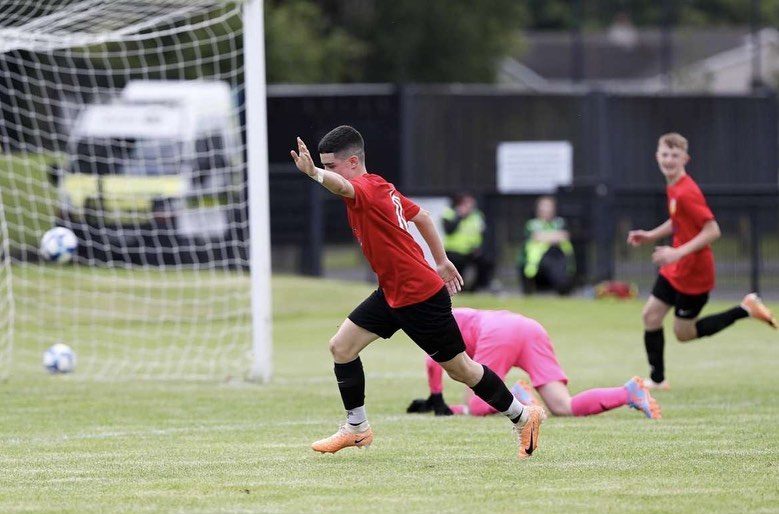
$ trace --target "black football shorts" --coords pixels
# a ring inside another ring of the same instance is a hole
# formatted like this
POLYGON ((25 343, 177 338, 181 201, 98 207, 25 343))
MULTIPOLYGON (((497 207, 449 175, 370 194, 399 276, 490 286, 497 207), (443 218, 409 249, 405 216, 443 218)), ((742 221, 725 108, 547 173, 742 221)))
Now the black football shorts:
POLYGON ((651 294, 666 304, 674 306, 674 312, 676 317, 684 319, 696 319, 708 301, 709 295, 706 293, 695 295, 690 295, 679 292, 673 286, 664 276, 658 274, 658 277, 653 287, 651 294))
POLYGON ((400 328, 424 351, 432 358, 438 362, 448 361, 466 349, 460 330, 452 313, 451 298, 444 286, 437 293, 422 302, 398 308, 390 307, 381 289, 376 290, 349 314, 348 319, 360 327, 386 339, 392 336, 400 328))

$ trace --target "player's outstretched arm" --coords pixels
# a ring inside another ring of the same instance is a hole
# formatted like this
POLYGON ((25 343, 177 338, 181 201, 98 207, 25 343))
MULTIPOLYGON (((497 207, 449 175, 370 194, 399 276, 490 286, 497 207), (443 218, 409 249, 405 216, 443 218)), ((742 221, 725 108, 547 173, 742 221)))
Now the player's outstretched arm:
POLYGON ((315 166, 310 153, 307 147, 300 137, 297 137, 298 153, 291 149, 290 154, 297 168, 304 173, 321 184, 332 193, 349 198, 355 198, 354 188, 350 182, 336 173, 319 168, 315 166))
POLYGON ((628 235, 627 239, 627 243, 635 247, 667 237, 671 235, 673 231, 672 223, 670 219, 667 219, 664 223, 649 231, 641 230, 631 230, 628 235))
POLYGON ((455 294, 462 289, 464 282, 459 272, 446 256, 442 241, 439 236, 434 223, 428 212, 423 209, 414 217, 410 221, 415 223, 420 233, 429 247, 437 266, 436 271, 443 280, 450 295, 455 294))

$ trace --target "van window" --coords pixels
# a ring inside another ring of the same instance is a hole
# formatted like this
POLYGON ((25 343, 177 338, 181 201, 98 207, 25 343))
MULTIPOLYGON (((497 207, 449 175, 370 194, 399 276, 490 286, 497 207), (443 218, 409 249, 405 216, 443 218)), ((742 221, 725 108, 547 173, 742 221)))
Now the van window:
POLYGON ((153 176, 177 174, 181 172, 181 143, 176 141, 153 139, 138 139, 130 152, 129 157, 124 164, 123 172, 128 175, 153 176))
POLYGON ((86 139, 78 142, 75 146, 75 155, 70 164, 70 171, 74 173, 98 175, 118 174, 119 163, 126 161, 126 145, 122 145, 119 141, 113 141, 105 139, 86 139))
POLYGON ((177 174, 181 172, 182 148, 181 142, 172 140, 117 138, 90 138, 76 142, 75 151, 70 167, 70 172, 97 175, 114 175, 153 176, 177 174))

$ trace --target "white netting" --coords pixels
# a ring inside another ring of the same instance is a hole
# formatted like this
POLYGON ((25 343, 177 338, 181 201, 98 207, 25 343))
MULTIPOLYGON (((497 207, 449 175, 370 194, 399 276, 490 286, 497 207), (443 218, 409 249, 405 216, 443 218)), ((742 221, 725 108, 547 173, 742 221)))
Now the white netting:
POLYGON ((247 206, 245 200, 245 156, 241 127, 243 108, 243 45, 241 3, 199 0, 13 0, 0 3, 0 165, 2 264, 0 271, 0 377, 11 370, 39 370, 42 350, 59 340, 72 346, 78 355, 77 375, 101 378, 218 378, 246 373, 251 339, 247 206), (37 247, 44 232, 56 225, 68 227, 79 237, 78 253, 72 264, 58 265, 41 261, 37 247))

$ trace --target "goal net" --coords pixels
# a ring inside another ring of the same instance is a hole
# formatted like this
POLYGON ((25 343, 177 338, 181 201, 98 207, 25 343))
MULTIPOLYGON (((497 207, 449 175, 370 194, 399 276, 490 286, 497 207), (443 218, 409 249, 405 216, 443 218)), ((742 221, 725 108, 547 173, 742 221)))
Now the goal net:
POLYGON ((252 320, 245 132, 244 41, 244 2, 207 0, 8 0, 0 6, 0 228, 2 259, 0 263, 0 375, 41 372, 41 354, 51 345, 61 341, 73 347, 78 359, 75 376, 102 379, 217 379, 246 376, 252 364, 252 320), (58 225, 74 231, 79 243, 73 261, 64 265, 45 261, 38 250, 43 233, 58 225))

